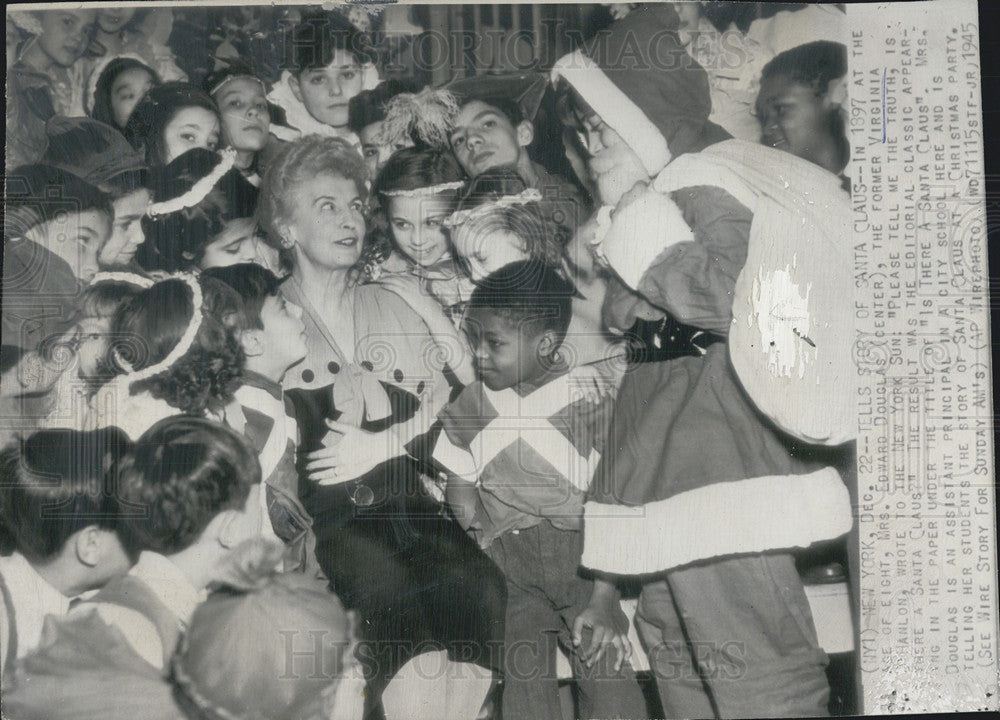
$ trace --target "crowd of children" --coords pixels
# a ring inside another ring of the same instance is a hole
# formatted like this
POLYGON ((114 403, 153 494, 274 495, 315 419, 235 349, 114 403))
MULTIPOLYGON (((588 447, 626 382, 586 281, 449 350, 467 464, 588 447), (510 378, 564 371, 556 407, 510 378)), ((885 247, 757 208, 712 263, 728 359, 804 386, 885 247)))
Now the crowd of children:
POLYGON ((223 39, 207 68, 173 53, 172 9, 55 9, 8 11, 8 98, 5 194, 0 481, 0 664, 4 715, 13 718, 552 718, 814 716, 828 713, 827 657, 819 641, 793 550, 843 536, 853 525, 845 468, 851 453, 849 261, 845 46, 830 25, 789 45, 776 26, 803 27, 780 12, 764 27, 723 40, 695 2, 614 5, 612 23, 544 73, 475 76, 432 88, 380 77, 382 58, 367 34, 370 15, 296 7, 249 40, 223 39), (658 697, 648 697, 632 665, 634 622, 658 697), (556 668, 568 656, 575 704, 566 711, 556 668), (559 123, 564 146, 553 153, 536 117, 559 123), (622 587, 639 595, 633 618, 623 612, 622 587))

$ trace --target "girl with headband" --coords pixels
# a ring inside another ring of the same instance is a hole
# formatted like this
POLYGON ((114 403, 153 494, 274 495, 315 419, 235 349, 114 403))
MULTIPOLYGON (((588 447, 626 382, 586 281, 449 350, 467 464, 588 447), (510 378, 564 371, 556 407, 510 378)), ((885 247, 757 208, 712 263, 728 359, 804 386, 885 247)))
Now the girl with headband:
POLYGON ((225 148, 232 148, 237 152, 235 167, 256 187, 260 185, 259 159, 270 138, 271 115, 266 95, 266 88, 262 80, 253 74, 250 68, 239 62, 235 62, 226 67, 210 74, 204 79, 203 88, 217 105, 221 120, 221 145, 225 148))
POLYGON ((135 439, 158 420, 178 414, 222 417, 242 377, 244 354, 231 326, 238 316, 240 300, 234 291, 222 282, 209 278, 199 279, 192 275, 179 275, 157 282, 124 273, 107 273, 106 279, 125 280, 147 287, 119 307, 111 322, 112 344, 109 353, 110 367, 114 377, 98 391, 91 402, 85 427, 118 426, 135 439))
POLYGON ((238 151, 230 148, 220 154, 201 149, 189 150, 165 167, 152 169, 150 183, 154 202, 147 207, 142 226, 146 239, 135 257, 140 266, 147 271, 184 272, 245 262, 256 262, 278 273, 278 252, 264 242, 258 233, 254 215, 258 192, 236 167, 238 151))

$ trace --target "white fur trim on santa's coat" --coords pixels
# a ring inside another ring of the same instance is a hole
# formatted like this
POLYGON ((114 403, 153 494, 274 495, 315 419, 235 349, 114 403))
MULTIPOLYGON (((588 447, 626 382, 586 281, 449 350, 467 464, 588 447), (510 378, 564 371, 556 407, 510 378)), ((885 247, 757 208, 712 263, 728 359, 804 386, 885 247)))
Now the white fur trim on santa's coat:
POLYGON ((819 541, 834 539, 848 532, 853 524, 852 506, 847 488, 834 468, 828 467, 806 475, 769 476, 716 484, 688 491, 667 499, 633 507, 592 502, 585 504, 584 549, 581 564, 587 568, 619 575, 637 575, 665 571, 697 561, 724 556, 807 546, 819 541))
POLYGON ((552 68, 552 79, 555 83, 560 77, 565 78, 598 115, 606 123, 618 133, 629 147, 637 154, 650 176, 654 176, 668 164, 672 157, 666 140, 658 128, 630 98, 607 76, 596 62, 581 51, 577 50, 559 59, 552 68))
POLYGON ((684 219, 681 210, 668 195, 648 189, 634 201, 612 214, 610 226, 601 243, 600 252, 611 266, 631 288, 637 288, 645 272, 664 251, 677 244, 692 241, 695 237, 684 219))

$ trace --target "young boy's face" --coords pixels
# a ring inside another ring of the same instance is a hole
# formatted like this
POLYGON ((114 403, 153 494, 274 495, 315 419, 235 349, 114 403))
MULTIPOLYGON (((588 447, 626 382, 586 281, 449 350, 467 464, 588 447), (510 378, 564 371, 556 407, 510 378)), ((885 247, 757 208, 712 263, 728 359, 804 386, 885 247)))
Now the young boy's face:
POLYGON ((480 100, 472 100, 464 105, 456 118, 450 141, 454 154, 468 176, 474 177, 491 168, 506 165, 515 165, 533 139, 533 128, 530 122, 524 121, 516 126, 498 109, 480 100))
POLYGON ((262 149, 267 142, 270 124, 270 117, 263 86, 252 78, 241 78, 231 79, 223 85, 214 97, 220 110, 223 143, 239 151, 256 152, 262 149))
POLYGON ((524 241, 514 233, 501 230, 484 231, 474 220, 456 228, 452 231, 451 236, 457 255, 465 260, 471 279, 475 282, 480 282, 491 273, 511 263, 528 259, 524 241))
POLYGON ((829 120, 830 112, 835 112, 822 95, 818 96, 811 88, 788 77, 778 75, 762 81, 756 104, 756 110, 762 129, 761 143, 788 152, 821 165, 820 152, 831 141, 829 120))
POLYGON ((96 15, 96 10, 74 9, 76 10, 61 10, 39 11, 39 15, 42 31, 37 41, 44 52, 55 64, 65 67, 71 66, 82 56, 90 41, 96 15))
POLYGON ((379 121, 370 124, 361 129, 359 136, 362 146, 362 152, 370 178, 374 181, 382 167, 392 154, 398 150, 414 146, 413 142, 408 135, 393 142, 387 142, 382 134, 383 122, 379 121))
POLYGON ((531 382, 542 376, 546 371, 543 365, 542 345, 545 335, 533 330, 531 325, 525 324, 516 325, 506 318, 488 310, 474 307, 467 314, 464 324, 464 329, 474 355, 477 374, 487 388, 495 391, 509 388, 523 382, 531 382))
POLYGON ((589 112, 580 124, 583 129, 581 133, 581 140, 589 153, 588 168, 596 184, 600 201, 605 205, 616 205, 622 196, 638 182, 648 181, 649 176, 640 158, 636 153, 611 126, 606 123, 596 114, 589 112))
POLYGON ((348 122, 348 101, 362 91, 362 69, 353 56, 346 50, 338 48, 333 51, 333 58, 330 64, 322 68, 304 70, 298 76, 291 79, 290 86, 294 94, 313 118, 322 123, 337 128, 344 128, 348 122))
POLYGON ((307 353, 305 334, 305 325, 302 319, 302 308, 287 300, 279 289, 276 295, 267 297, 262 305, 260 317, 263 325, 262 340, 265 350, 274 355, 277 365, 282 365, 284 369, 303 359, 307 353))

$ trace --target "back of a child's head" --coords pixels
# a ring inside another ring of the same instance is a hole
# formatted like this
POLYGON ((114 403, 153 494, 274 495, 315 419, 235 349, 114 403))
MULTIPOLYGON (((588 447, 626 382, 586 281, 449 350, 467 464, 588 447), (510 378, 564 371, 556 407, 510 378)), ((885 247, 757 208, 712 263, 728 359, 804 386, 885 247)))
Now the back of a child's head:
POLYGON ((174 554, 194 545, 213 519, 225 510, 241 510, 253 485, 261 482, 261 470, 256 454, 241 436, 225 425, 203 418, 175 416, 160 421, 143 434, 119 463, 117 473, 122 499, 142 511, 124 518, 123 529, 132 547, 138 551, 148 550, 166 555, 174 554))
POLYGON ((198 107, 218 116, 218 110, 213 100, 200 88, 190 83, 175 81, 161 84, 150 89, 135 106, 124 130, 125 137, 135 148, 144 150, 147 163, 151 166, 166 164, 168 155, 164 131, 172 119, 184 108, 198 107))
MULTIPOLYGON (((168 367, 148 378, 137 381, 132 386, 133 393, 145 390, 183 412, 199 415, 210 409, 219 409, 229 401, 241 381, 245 358, 237 337, 243 305, 234 290, 221 281, 205 277, 198 279, 202 302, 198 309, 200 324, 188 349, 168 367)), ((180 279, 168 279, 155 284, 125 301, 116 311, 111 324, 112 347, 110 353, 118 372, 141 371, 167 359, 189 332, 195 313, 193 292, 188 282, 180 279)))
POLYGON ((346 612, 336 596, 314 578, 298 573, 280 573, 250 591, 220 590, 208 598, 196 611, 172 661, 177 700, 191 718, 205 719, 252 718, 316 717, 306 710, 321 696, 342 690, 340 682, 358 662, 353 656, 357 642, 356 614, 346 612), (317 653, 297 653, 295 658, 287 654, 290 629, 322 640, 317 653))
POLYGON ((477 285, 471 297, 467 312, 479 311, 503 318, 514 327, 526 327, 537 334, 547 331, 554 332, 561 343, 569 326, 572 313, 572 300, 575 294, 575 287, 564 276, 557 267, 535 260, 526 260, 509 264, 487 276, 477 285))
POLYGON ((340 13, 328 11, 314 11, 304 15, 301 21, 288 32, 285 39, 284 67, 297 76, 307 70, 325 68, 333 62, 335 51, 340 50, 349 53, 359 67, 375 61, 375 53, 367 36, 357 28, 340 13))
POLYGON ((128 437, 114 427, 86 432, 64 429, 41 430, 25 439, 16 441, 0 452, 0 521, 6 534, 13 538, 15 549, 33 562, 46 562, 60 553, 71 536, 90 525, 117 532, 121 518, 120 499, 113 470, 115 463, 130 447, 128 437))
MULTIPOLYGON (((226 172, 202 198, 193 198, 190 205, 171 212, 143 217, 141 223, 146 240, 135 253, 138 264, 147 271, 181 272, 197 267, 209 243, 222 232, 227 222, 240 218, 248 218, 254 216, 259 192, 233 167, 226 172)), ((154 203, 166 202, 185 195, 203 178, 211 174, 223 160, 217 152, 195 147, 184 153, 165 166, 153 168, 150 173, 149 184, 154 203)))
POLYGON ((34 164, 19 166, 6 174, 5 181, 4 210, 4 238, 22 236, 35 226, 52 221, 74 212, 99 211, 110 218, 114 215, 110 196, 93 185, 67 170, 49 165, 34 164))
POLYGON ((808 86, 818 95, 825 95, 831 81, 844 77, 847 71, 847 49, 844 44, 830 41, 816 41, 794 47, 775 56, 762 70, 761 81, 774 77, 785 76, 798 83, 808 86))
POLYGON ((141 291, 138 287, 128 282, 113 280, 102 280, 92 283, 82 290, 77 300, 76 306, 77 316, 81 318, 93 318, 108 319, 113 318, 119 307, 141 291))
MULTIPOLYGON (((416 190, 438 185, 460 182, 464 180, 464 174, 450 150, 412 147, 399 150, 392 155, 380 171, 373 186, 373 194, 380 195, 392 192, 416 190)), ((449 192, 458 199, 458 189, 453 189, 449 192)))
POLYGON ((222 282, 235 291, 242 301, 240 326, 245 329, 264 329, 261 314, 264 303, 268 297, 275 297, 278 293, 281 281, 273 272, 256 263, 241 263, 229 266, 210 268, 202 272, 202 277, 212 278, 222 282))

